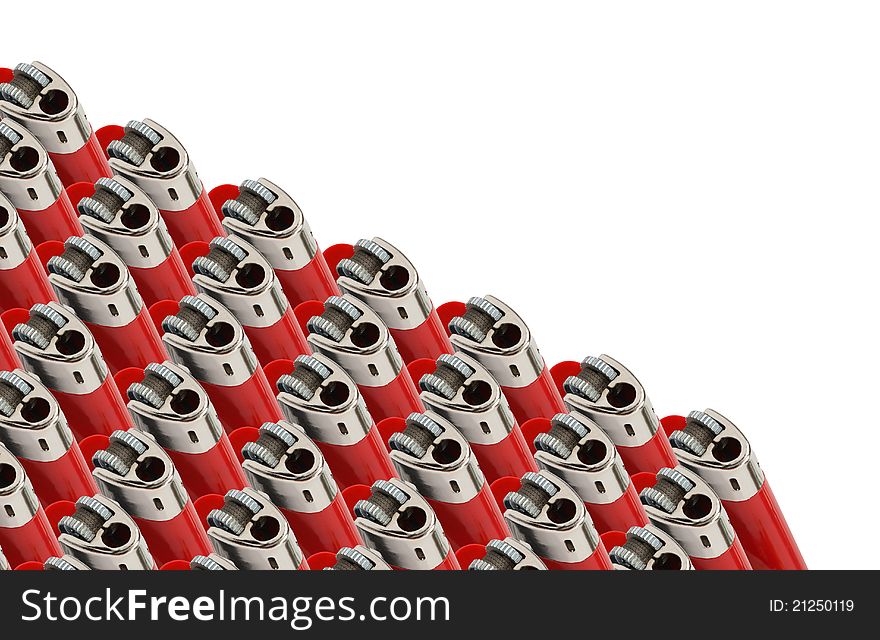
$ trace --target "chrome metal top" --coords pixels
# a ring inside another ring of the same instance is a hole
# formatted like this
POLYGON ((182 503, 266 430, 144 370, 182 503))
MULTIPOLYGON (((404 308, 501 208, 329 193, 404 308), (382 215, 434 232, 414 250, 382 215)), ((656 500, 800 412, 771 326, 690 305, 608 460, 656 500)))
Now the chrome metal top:
POLYGON ((459 504, 467 502, 477 496, 485 485, 485 479, 467 440, 454 426, 439 415, 431 412, 410 414, 406 419, 406 426, 403 431, 395 433, 389 438, 390 456, 400 477, 415 486, 424 497, 447 503, 459 504))
POLYGON ((615 569, 622 570, 694 570, 693 565, 688 555, 675 540, 663 531, 652 525, 647 525, 643 527, 632 527, 627 531, 625 544, 616 546, 609 550, 609 556, 615 569))
POLYGON ((307 265, 317 253, 317 244, 300 208, 292 198, 275 184, 262 177, 257 180, 246 180, 241 184, 239 196, 235 199, 228 200, 221 206, 222 224, 230 235, 243 238, 265 256, 274 269, 290 271, 300 269, 307 265))
POLYGON ((502 301, 492 296, 470 298, 467 304, 465 313, 449 321, 450 339, 456 350, 465 352, 481 362, 492 374, 502 387, 522 388, 536 381, 543 371, 545 363, 529 330, 518 314, 502 301))
POLYGON ((223 508, 212 510, 207 517, 209 526, 208 535, 216 552, 244 570, 287 570, 298 569, 305 559, 288 522, 278 509, 269 500, 265 494, 250 488, 242 490, 231 490, 225 495, 223 508))
POLYGON ((641 446, 653 438, 659 428, 659 421, 642 385, 628 369, 612 358, 604 355, 598 357, 587 357, 582 363, 580 372, 575 376, 568 377, 562 385, 565 391, 564 402, 568 408, 583 414, 595 422, 611 439, 617 447, 630 447, 641 446))
POLYGON ((0 189, 19 211, 42 211, 55 203, 64 189, 46 150, 36 137, 21 124, 11 119, 7 118, 0 121, 0 189))
POLYGON ((189 500, 189 496, 171 459, 150 434, 134 429, 127 431, 117 430, 110 435, 108 448, 95 452, 92 459, 94 466, 93 474, 101 492, 116 501, 132 516, 151 521, 166 521, 174 518, 183 511, 189 500))
POLYGON ((507 538, 503 540, 491 540, 486 545, 486 552, 483 558, 473 560, 467 569, 471 570, 483 571, 492 570, 547 570, 546 566, 539 556, 538 557, 527 543, 511 538, 507 538))
POLYGON ((71 431, 56 399, 37 377, 19 369, 13 371, 0 371, 0 441, 18 458, 40 462, 49 462, 59 459, 69 451, 74 439, 71 431))
POLYGON ((344 571, 391 570, 391 567, 385 561, 377 551, 359 545, 355 547, 344 547, 339 550, 336 555, 337 561, 333 566, 327 567, 324 570, 344 571))
POLYGON ((243 445, 242 452, 244 458, 243 467, 251 486, 269 496, 272 502, 279 507, 299 513, 316 513, 328 507, 338 495, 338 488, 330 470, 320 450, 299 426, 283 421, 275 423, 267 422, 260 427, 258 440, 243 445))
POLYGON ((353 380, 338 364, 321 354, 298 356, 294 363, 294 369, 290 374, 281 376, 276 384, 280 392, 277 397, 283 413, 290 422, 300 425, 311 438, 319 442, 338 445, 356 444, 366 437, 374 423, 353 380))
POLYGON ((433 569, 445 560, 451 550, 441 525, 429 503, 417 492, 414 486, 400 479, 393 478, 389 480, 379 480, 372 485, 370 498, 356 502, 354 507, 355 523, 366 544, 380 553, 391 566, 403 569, 433 569))
POLYGON ((86 232, 110 246, 128 266, 142 269, 155 267, 163 263, 174 249, 174 244, 157 207, 142 189, 121 175, 111 178, 100 178, 95 184, 95 194, 83 198, 75 204, 80 215, 80 221, 86 232))
POLYGON ((576 413, 560 413, 551 418, 551 428, 549 432, 539 434, 534 441, 537 451, 534 457, 540 468, 547 469, 568 483, 587 504, 610 504, 624 495, 629 487, 630 479, 614 445, 608 437, 592 420, 576 413))
POLYGON ((64 555, 60 557, 52 557, 47 559, 44 563, 43 568, 47 571, 58 570, 62 571, 79 570, 90 570, 89 566, 72 556, 68 555, 64 555))
POLYGON ((64 551, 93 569, 98 570, 152 570, 157 568, 135 521, 115 502, 99 493, 92 497, 84 496, 76 500, 76 510, 72 515, 61 518, 58 524, 61 534, 58 539, 64 551))
POLYGON ((150 434, 162 448, 172 451, 191 454, 203 453, 213 448, 220 439, 223 429, 213 405, 202 387, 183 366, 167 361, 147 365, 142 382, 131 384, 127 390, 129 412, 138 428, 150 434))
POLYGON ((735 540, 735 534, 727 515, 718 497, 704 481, 691 471, 681 466, 674 468, 664 468, 658 471, 656 484, 641 491, 640 498, 652 523, 675 539, 691 558, 715 558, 727 551, 735 540))
POLYGON ((20 462, 8 449, 0 444, 0 529, 7 528, 17 528, 29 523, 40 508, 40 504, 30 480, 20 462))
POLYGON ((225 570, 238 570, 238 567, 231 561, 219 555, 212 553, 206 556, 200 555, 194 556, 190 562, 190 566, 191 570, 206 570, 210 571, 225 570))
POLYGON ((168 130, 148 118, 142 121, 129 121, 124 129, 124 135, 121 139, 112 141, 107 147, 110 169, 134 182, 146 192, 161 211, 182 211, 193 205, 204 191, 203 186, 185 148, 168 130))
POLYGON ((362 300, 376 311, 390 329, 406 330, 418 327, 428 318, 433 309, 433 305, 419 276, 411 262, 395 247, 378 237, 371 240, 362 239, 355 243, 352 257, 340 261, 337 266, 338 284, 343 291, 362 300))
POLYGON ((185 366, 199 381, 222 386, 238 386, 249 380, 257 368, 258 362, 241 324, 227 308, 204 293, 197 296, 185 296, 181 299, 178 314, 166 316, 162 323, 164 332, 162 339, 174 361, 185 366))
POLYGON ((11 270, 22 264, 28 257, 34 248, 27 234, 23 223, 20 218, 14 205, 4 194, 0 193, 0 271, 11 270))
POLYGON ((687 415, 685 428, 671 433, 669 439, 681 464, 699 475, 709 484, 721 500, 738 502, 750 499, 764 486, 764 475, 747 439, 733 423, 719 413, 709 409, 703 411, 693 411, 687 415))
POLYGON ((314 350, 327 356, 344 368, 358 386, 379 387, 387 385, 399 375, 404 365, 393 338, 383 320, 363 301, 350 295, 329 297, 324 304, 323 314, 311 317, 306 325, 309 331, 307 339, 314 350))
POLYGON ((64 242, 65 249, 62 254, 49 259, 47 263, 48 278, 61 303, 70 306, 83 321, 103 326, 113 327, 126 326, 135 320, 143 308, 144 304, 126 264, 108 245, 93 236, 72 236, 64 242))
POLYGON ((435 372, 424 375, 418 382, 422 391, 420 396, 426 407, 442 416, 457 427, 470 443, 484 445, 495 444, 507 438, 517 423, 498 383, 484 366, 474 358, 463 353, 456 354, 443 354, 437 358, 435 372))
POLYGON ((44 304, 36 304, 31 308, 28 321, 15 326, 11 333, 16 351, 25 369, 35 374, 51 390, 76 395, 89 394, 101 386, 107 378, 108 370, 100 350, 90 331, 71 309, 54 301, 44 304))
POLYGON ((217 300, 229 309, 242 325, 249 327, 266 327, 274 325, 283 317, 290 305, 270 263, 252 246, 240 238, 218 237, 211 240, 208 254, 195 259, 192 265, 194 272, 193 282, 199 290, 217 300))
POLYGON ((66 81, 50 68, 39 62, 17 64, 11 81, 0 85, 0 111, 12 118, 27 125, 50 153, 67 154, 75 152, 84 146, 91 136, 92 129, 75 93, 66 81))
POLYGON ((523 475, 520 489, 507 494, 504 499, 504 516, 514 537, 529 544, 536 554, 542 558, 565 563, 576 563, 588 559, 599 546, 600 540, 582 499, 561 479, 546 470, 537 473, 529 472, 523 475))

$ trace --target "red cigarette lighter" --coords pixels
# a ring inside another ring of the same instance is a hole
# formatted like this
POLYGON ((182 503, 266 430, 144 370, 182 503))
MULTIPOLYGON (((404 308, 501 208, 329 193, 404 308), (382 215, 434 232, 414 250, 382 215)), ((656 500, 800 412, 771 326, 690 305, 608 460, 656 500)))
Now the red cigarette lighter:
POLYGON ((641 500, 652 523, 675 539, 686 552, 697 570, 751 570, 751 565, 719 499, 709 486, 697 475, 681 466, 673 468, 663 468, 657 472, 654 486, 643 489, 640 494, 641 500))
POLYGON ((110 177, 112 173, 92 127, 76 94, 67 82, 53 70, 41 63, 35 62, 17 64, 10 81, 0 85, 0 111, 26 126, 40 141, 48 152, 56 168, 62 183, 67 186, 80 181, 93 182, 101 177, 110 177))
POLYGON ((256 248, 273 267, 292 307, 309 300, 323 300, 332 295, 340 295, 335 278, 315 240, 310 227, 297 203, 278 186, 264 178, 256 180, 246 180, 239 186, 223 185, 212 190, 210 196, 216 208, 223 216, 222 224, 230 236, 240 237, 256 248))
POLYGON ((672 416, 663 420, 665 429, 678 428, 669 434, 669 439, 682 465, 702 477, 719 497, 754 569, 763 570, 803 570, 807 567, 792 533, 747 439, 731 421, 711 409, 690 412, 686 418, 672 416))
POLYGON ((352 296, 330 296, 322 306, 319 302, 305 303, 297 308, 297 312, 315 313, 305 322, 309 331, 308 340, 315 352, 326 355, 346 370, 357 385, 372 416, 378 422, 389 417, 405 417, 411 413, 424 410, 418 391, 398 351, 395 342, 383 320, 362 301, 352 296))
POLYGON ((55 396, 66 419, 77 440, 97 433, 108 435, 116 429, 127 429, 133 424, 115 382, 109 374, 103 356, 89 329, 68 307, 52 302, 33 306, 29 313, 22 311, 22 322, 14 326, 11 333, 14 340, 14 346, 24 368, 37 376, 55 396))
POLYGON ((102 178, 94 183, 79 183, 68 188, 68 192, 80 215, 80 222, 88 234, 99 239, 113 249, 127 266, 147 307, 161 300, 178 300, 185 295, 194 295, 196 291, 176 247, 156 206, 142 189, 120 175, 112 178, 102 178))
POLYGON ((445 535, 442 526, 428 502, 418 493, 413 485, 396 478, 387 481, 381 480, 373 484, 369 497, 354 504, 355 522, 367 546, 378 551, 392 568, 403 570, 458 570, 460 567, 445 535))
POLYGON ((243 466, 251 486, 267 495, 283 514, 296 534, 300 546, 307 557, 322 551, 335 551, 345 546, 355 546, 362 543, 350 511, 345 503, 321 451, 300 427, 284 421, 265 424, 259 429, 257 440, 244 445, 242 452, 245 459, 243 466))
POLYGON ((410 261, 396 248, 382 239, 375 237, 371 240, 360 239, 352 249, 350 256, 338 261, 335 267, 339 275, 338 284, 342 291, 362 300, 375 310, 389 328, 402 357, 406 363, 421 358, 435 359, 442 353, 451 353, 453 348, 420 276, 410 261))
POLYGON ((225 234, 203 185, 185 148, 168 130, 152 120, 145 119, 141 121, 129 121, 125 127, 104 127, 102 135, 104 139, 113 138, 106 147, 109 158, 109 165, 114 172, 127 178, 142 188, 159 209, 175 244, 180 247, 191 241, 198 240, 207 241, 216 236, 225 234))

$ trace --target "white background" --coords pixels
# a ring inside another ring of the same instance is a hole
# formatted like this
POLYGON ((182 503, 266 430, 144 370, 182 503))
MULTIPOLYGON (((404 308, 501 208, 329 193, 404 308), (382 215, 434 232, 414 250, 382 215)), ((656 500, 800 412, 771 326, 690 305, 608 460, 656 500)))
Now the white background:
POLYGON ((303 208, 322 246, 379 235, 401 248, 418 267, 436 303, 490 293, 515 306, 533 330, 548 363, 605 352, 627 364, 641 379, 661 415, 711 407, 733 419, 749 436, 811 568, 878 568, 877 556, 861 549, 878 523, 874 482, 880 449, 877 406, 877 233, 880 118, 878 7, 871 2, 503 2, 234 2, 152 2, 11 3, 3 9, 2 65, 38 59, 61 73, 77 91, 94 126, 151 117, 179 135, 208 187, 263 175, 287 189, 303 208))

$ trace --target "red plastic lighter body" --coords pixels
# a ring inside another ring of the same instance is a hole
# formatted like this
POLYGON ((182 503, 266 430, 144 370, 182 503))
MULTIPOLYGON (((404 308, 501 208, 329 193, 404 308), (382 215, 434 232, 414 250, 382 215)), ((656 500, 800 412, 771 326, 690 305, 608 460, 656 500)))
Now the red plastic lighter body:
POLYGON ((161 210, 163 218, 175 243, 181 246, 188 241, 197 240, 207 241, 216 236, 225 234, 206 192, 203 188, 196 200, 190 207, 180 211, 161 210))
POLYGON ((74 209, 66 193, 62 190, 54 202, 44 209, 38 210, 28 210, 18 209, 19 216, 22 220, 33 243, 38 246, 44 242, 53 241, 62 241, 71 235, 82 235, 84 232, 79 222, 74 209))
POLYGON ((157 266, 148 268, 129 267, 132 276, 138 284, 138 289, 148 307, 162 300, 176 300, 186 295, 194 295, 196 291, 178 251, 174 247, 168 257, 157 266))
POLYGON ((548 417, 564 409, 564 404, 556 389, 546 365, 532 383, 524 387, 510 387, 502 385, 502 389, 514 415, 518 421, 523 422, 532 417, 548 417))
POLYGON ((9 335, 4 325, 0 331, 0 369, 5 370, 11 370, 21 366, 20 362, 16 353, 9 335))
POLYGON ((397 344, 403 358, 406 363, 422 358, 435 357, 443 353, 449 353, 454 350, 450 345, 449 338, 435 310, 430 313, 422 324, 412 329, 404 329, 390 328, 391 334, 397 344))
POLYGON ((339 492, 329 506, 322 511, 311 513, 297 512, 286 509, 280 508, 295 532, 299 543, 304 552, 308 555, 322 551, 329 551, 346 546, 354 546, 362 543, 354 523, 351 515, 339 492))
POLYGON ((16 308, 30 308, 34 304, 56 300, 55 295, 48 281, 46 273, 14 206, 4 195, 0 192, 0 313, 16 308))
POLYGON ((35 304, 57 300, 51 289, 44 269, 39 261, 35 250, 31 249, 24 261, 14 268, 7 270, 0 270, 0 309, 4 311, 16 308, 29 308, 35 304))
POLYGON ((752 566, 755 570, 804 570, 808 568, 766 478, 761 489, 748 500, 739 502, 733 501, 722 501, 752 566))
POLYGON ((110 372, 114 374, 126 368, 133 367, 142 368, 152 362, 164 361, 168 356, 146 306, 142 306, 136 317, 127 326, 109 327, 92 323, 86 323, 100 346, 110 372))
POLYGON ((127 178, 142 188, 158 207, 173 240, 178 247, 195 240, 208 241, 213 237, 225 235, 216 213, 185 149, 175 137, 162 126, 150 119, 142 121, 130 121, 124 128, 117 125, 105 127, 98 131, 98 137, 106 147, 111 169, 127 178), (144 147, 148 149, 145 154, 138 150, 144 147))
POLYGON ((412 263, 395 247, 380 238, 375 237, 371 240, 361 239, 354 245, 335 245, 324 251, 329 265, 339 276, 337 283, 342 291, 359 299, 373 308, 386 324, 405 364, 421 358, 436 359, 441 353, 453 353, 453 348, 431 300, 419 275, 412 263))
POLYGON ((133 517, 145 539, 152 555, 158 564, 163 564, 172 560, 181 560, 190 559, 196 555, 207 555, 212 550, 206 534, 193 505, 192 501, 188 501, 181 512, 172 519, 165 521, 159 521, 133 517))
POLYGON ((88 394, 80 395, 57 391, 53 392, 78 441, 92 434, 108 435, 117 429, 126 429, 132 426, 132 420, 126 409, 114 379, 108 374, 101 384, 88 394))
POLYGON ((211 399, 225 430, 229 433, 238 428, 281 419, 282 415, 262 368, 258 365, 250 377, 240 385, 234 387, 212 384, 201 380, 201 384, 211 399))
POLYGON ((605 504, 590 503, 586 505, 596 527, 600 534, 610 531, 616 531, 625 530, 632 526, 641 526, 649 523, 633 484, 630 483, 622 496, 613 502, 605 504))
POLYGON ((452 503, 429 499, 429 503, 444 526, 444 530, 453 548, 457 549, 464 545, 476 543, 483 544, 493 539, 499 539, 511 535, 488 485, 484 482, 476 496, 466 503, 452 503))
POLYGON ((264 178, 257 180, 246 180, 239 186, 226 184, 212 189, 209 195, 214 207, 223 217, 222 223, 229 235, 241 238, 256 248, 271 264, 292 307, 310 300, 322 300, 340 293, 335 278, 316 242, 307 221, 295 201, 278 186, 264 178))
POLYGON ((94 182, 102 177, 111 177, 112 173, 101 145, 96 135, 93 131, 83 146, 71 153, 58 153, 48 152, 51 158, 63 185, 67 186, 80 182, 94 182))
POLYGON ((534 461, 523 438, 517 430, 513 430, 502 440, 490 445, 471 443, 471 447, 490 481, 503 477, 530 470, 536 470, 537 466, 534 461))
POLYGON ((349 445, 341 445, 324 442, 317 443, 342 488, 355 484, 362 484, 380 479, 394 478, 396 474, 388 458, 387 448, 382 441, 378 430, 374 424, 362 439, 356 443, 349 445))
POLYGON ((62 551, 47 517, 22 466, 6 448, 0 446, 0 527, 0 545, 10 565, 14 567, 28 561, 43 561, 49 557, 62 555, 62 551))
POLYGON ((738 538, 735 538, 728 550, 721 555, 714 558, 703 558, 691 556, 691 560, 696 570, 750 570, 753 568, 738 538))
POLYGON ((41 502, 48 504, 62 500, 75 500, 81 496, 86 496, 95 493, 97 489, 88 465, 83 457, 78 444, 74 442, 63 456, 50 462, 40 462, 19 457, 19 461, 27 473, 41 502))
POLYGON ((168 450, 169 455, 180 472, 189 493, 195 498, 208 494, 243 488, 247 484, 239 462, 225 432, 213 447, 200 454, 193 454, 168 450))
POLYGON ((386 385, 381 387, 358 386, 360 391, 371 414, 377 421, 389 417, 406 417, 410 413, 424 410, 418 391, 407 369, 404 367, 396 377, 386 385))
POLYGON ((62 551, 58 543, 53 530, 42 508, 38 506, 37 511, 28 522, 17 527, 5 527, 0 523, 0 543, 11 566, 17 566, 27 561, 44 561, 50 557, 61 555, 62 551))
POLYGON ((291 308, 289 306, 275 324, 265 327, 246 327, 246 331, 256 354, 261 363, 268 363, 280 358, 287 359, 293 359, 299 355, 310 353, 310 349, 291 308))

